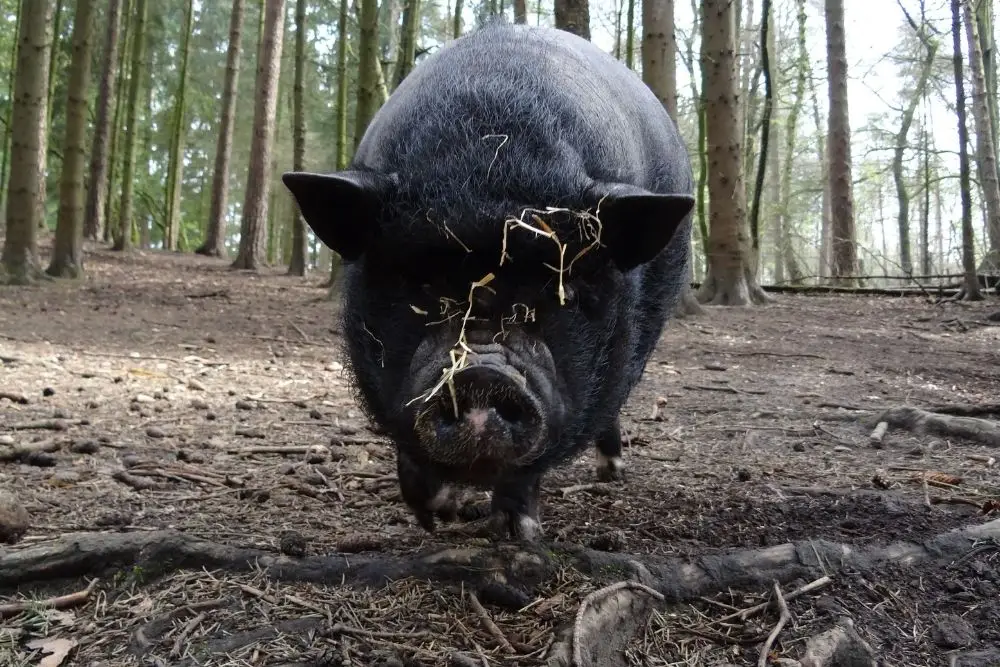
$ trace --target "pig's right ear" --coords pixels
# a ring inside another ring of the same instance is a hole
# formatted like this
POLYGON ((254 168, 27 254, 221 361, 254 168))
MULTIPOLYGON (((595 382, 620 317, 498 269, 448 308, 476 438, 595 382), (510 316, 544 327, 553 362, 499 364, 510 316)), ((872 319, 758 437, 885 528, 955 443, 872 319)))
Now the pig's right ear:
POLYGON ((387 193, 395 182, 392 177, 366 172, 352 170, 328 174, 301 172, 287 172, 282 175, 282 181, 294 197, 305 221, 322 242, 346 260, 351 261, 359 258, 368 248, 376 232, 378 214, 387 193))

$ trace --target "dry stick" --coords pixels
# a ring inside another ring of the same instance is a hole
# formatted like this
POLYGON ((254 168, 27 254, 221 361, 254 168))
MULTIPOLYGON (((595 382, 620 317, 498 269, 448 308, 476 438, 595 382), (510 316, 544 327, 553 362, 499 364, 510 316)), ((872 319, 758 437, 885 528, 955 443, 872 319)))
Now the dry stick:
POLYGON ((406 638, 420 638, 428 636, 429 632, 425 630, 409 632, 377 631, 367 630, 338 623, 331 627, 330 632, 331 635, 345 634, 360 637, 365 637, 379 639, 406 638))
POLYGON ((9 430, 46 430, 65 431, 70 425, 80 425, 83 420, 75 419, 70 420, 62 419, 52 419, 50 420, 42 420, 12 424, 5 427, 9 430))
POLYGON ((48 598, 43 600, 18 602, 0 605, 0 618, 4 618, 14 616, 28 610, 42 608, 63 609, 81 604, 87 600, 100 579, 94 578, 84 590, 65 595, 48 598))
POLYGON ((874 444, 881 444, 885 435, 886 435, 888 428, 888 422, 880 421, 869 436, 869 440, 874 444))
POLYGON ((774 643, 783 628, 791 618, 786 602, 782 594, 778 583, 774 581, 773 588, 780 611, 780 618, 766 640, 760 654, 758 661, 758 667, 766 667, 769 654, 774 643))
MULTIPOLYGON (((719 624, 737 618, 744 620, 751 616, 764 611, 770 607, 773 601, 769 600, 726 616, 722 618, 711 621, 711 624, 719 624)), ((832 577, 828 576, 824 576, 790 592, 782 598, 787 601, 791 601, 805 594, 824 587, 833 581, 832 577)))
POLYGON ((479 617, 485 629, 495 638, 505 651, 512 654, 517 652, 496 624, 494 623, 474 592, 467 591, 468 598, 473 609, 479 617))
POLYGON ((29 403, 29 399, 23 395, 8 391, 0 390, 0 399, 5 399, 9 400, 14 403, 24 405, 29 403))
POLYGON ((201 612, 189 621, 185 625, 177 637, 172 647, 169 655, 171 659, 176 659, 180 657, 182 653, 182 645, 190 634, 202 621, 206 616, 205 612, 201 612))
POLYGON ((41 453, 52 453, 61 449, 62 443, 55 439, 48 439, 35 442, 10 445, 0 445, 0 461, 12 461, 24 458, 32 454, 41 453))

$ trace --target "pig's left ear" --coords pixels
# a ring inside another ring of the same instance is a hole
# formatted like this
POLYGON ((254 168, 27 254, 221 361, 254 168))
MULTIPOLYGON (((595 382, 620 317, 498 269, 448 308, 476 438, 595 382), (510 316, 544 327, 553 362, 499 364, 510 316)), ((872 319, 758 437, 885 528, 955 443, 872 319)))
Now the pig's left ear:
POLYGON ((607 247, 621 271, 627 271, 652 259, 665 248, 692 210, 695 203, 694 197, 687 194, 656 194, 642 189, 629 186, 612 187, 600 203, 599 215, 602 225, 601 241, 607 247))
POLYGON ((287 172, 282 175, 282 181, 294 197, 305 221, 322 242, 348 261, 358 259, 368 248, 377 230, 377 217, 383 202, 395 182, 393 177, 367 172, 349 170, 330 174, 323 174, 304 172, 287 172))

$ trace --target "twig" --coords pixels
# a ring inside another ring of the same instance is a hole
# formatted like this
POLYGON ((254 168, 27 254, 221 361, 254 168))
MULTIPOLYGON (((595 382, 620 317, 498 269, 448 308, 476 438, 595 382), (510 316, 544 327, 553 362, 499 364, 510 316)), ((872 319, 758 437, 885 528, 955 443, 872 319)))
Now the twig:
POLYGON ((485 629, 495 638, 505 651, 512 654, 516 652, 514 648, 495 623, 494 623, 474 592, 467 591, 468 598, 473 609, 479 617, 485 629))
POLYGON ((65 431, 71 425, 79 425, 81 420, 52 419, 50 420, 43 420, 27 422, 23 422, 9 425, 6 428, 10 430, 44 430, 65 431))
MULTIPOLYGON (((829 584, 834 580, 829 576, 824 576, 790 592, 784 596, 784 600, 789 601, 793 600, 805 594, 819 589, 829 584)), ((738 618, 744 620, 751 616, 764 611, 770 607, 773 601, 767 601, 739 611, 726 616, 720 619, 714 620, 710 623, 717 624, 738 618)))
POLYGON ((367 630, 338 623, 330 628, 329 633, 335 636, 339 634, 345 634, 354 636, 383 639, 402 638, 420 638, 428 636, 429 632, 425 630, 409 632, 377 631, 367 630))
POLYGON ((758 667, 766 667, 768 661, 768 657, 775 641, 780 633, 791 617, 785 600, 782 594, 778 583, 774 581, 773 588, 774 592, 780 611, 780 618, 763 645, 758 661, 758 667))
POLYGON ((602 495, 607 495, 610 491, 608 484, 598 483, 587 483, 581 484, 559 488, 563 498, 577 492, 588 491, 593 491, 598 492, 602 495))
POLYGON ((24 405, 29 403, 29 399, 23 395, 15 393, 15 392, 0 390, 0 399, 5 399, 9 400, 14 403, 24 405))
POLYGON ((875 445, 881 445, 884 437, 888 429, 888 423, 884 421, 880 421, 869 436, 869 440, 875 445))
POLYGON ((171 659, 176 659, 180 657, 182 653, 182 646, 192 631, 203 621, 206 616, 205 612, 201 612, 187 622, 177 637, 170 652, 171 659))
POLYGON ((53 597, 37 601, 30 601, 18 602, 0 605, 0 618, 4 618, 14 616, 28 610, 41 608, 62 609, 78 605, 86 601, 98 583, 99 579, 94 578, 85 589, 65 595, 53 597))

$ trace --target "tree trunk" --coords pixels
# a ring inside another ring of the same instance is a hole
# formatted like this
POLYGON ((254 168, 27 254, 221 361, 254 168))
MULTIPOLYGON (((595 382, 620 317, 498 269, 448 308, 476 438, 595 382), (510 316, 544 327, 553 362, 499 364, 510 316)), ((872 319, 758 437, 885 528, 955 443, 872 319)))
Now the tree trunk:
POLYGON ((30 283, 44 275, 40 269, 37 251, 37 229, 41 208, 38 201, 45 172, 45 154, 40 150, 43 145, 42 136, 46 134, 46 71, 52 34, 52 16, 53 6, 51 0, 22 0, 20 8, 19 44, 11 123, 12 142, 11 149, 11 169, 7 185, 6 236, 1 260, 5 274, 2 280, 17 284, 30 283))
POLYGON ((929 39, 925 33, 927 27, 921 24, 918 36, 926 50, 912 98, 907 102, 903 112, 898 132, 896 133, 892 168, 898 203, 897 217, 900 248, 900 262, 903 273, 908 276, 912 275, 913 269, 909 216, 909 195, 906 188, 903 163, 904 155, 908 140, 907 136, 915 114, 917 106, 921 100, 931 73, 938 46, 936 41, 929 39))
POLYGON ((634 44, 635 28, 635 4, 636 0, 626 0, 627 4, 626 30, 625 39, 625 63, 628 68, 634 70, 634 60, 635 48, 634 44))
POLYGON ((119 215, 119 233, 112 250, 121 251, 130 248, 132 244, 134 180, 133 174, 136 154, 138 109, 138 101, 140 82, 145 73, 144 59, 147 0, 137 0, 133 34, 132 62, 130 70, 128 99, 126 105, 126 133, 124 139, 124 164, 122 170, 122 191, 119 215))
POLYGON ((778 181, 780 196, 777 215, 781 229, 779 254, 781 258, 781 265, 786 268, 793 285, 801 284, 804 277, 794 252, 794 245, 792 241, 791 204, 791 179, 794 160, 798 121, 805 101, 807 77, 809 64, 809 55, 806 36, 807 18, 805 7, 805 0, 796 0, 797 48, 795 86, 792 103, 785 121, 784 159, 778 181))
POLYGON ((93 0, 77 0, 73 28, 73 51, 67 95, 65 133, 60 190, 60 200, 53 252, 47 274, 59 277, 77 278, 83 273, 82 239, 85 192, 84 176, 86 161, 87 95, 90 79, 93 0))
MULTIPOLYGON (((304 170, 306 129, 304 105, 304 83, 306 27, 306 0, 297 0, 295 16, 296 30, 294 83, 292 92, 293 110, 293 171, 300 171, 304 170)), ((304 222, 296 206, 291 206, 292 245, 288 271, 288 275, 304 276, 306 272, 307 237, 304 222)))
POLYGON ((456 0, 452 22, 452 38, 457 39, 461 36, 463 24, 462 18, 463 4, 463 0, 456 0))
POLYGON ((131 62, 127 55, 131 52, 133 39, 132 21, 128 18, 134 5, 132 0, 124 0, 122 9, 123 23, 122 27, 121 46, 119 50, 118 75, 114 93, 114 111, 111 126, 110 146, 108 160, 108 190, 103 213, 105 221, 102 236, 104 242, 109 244, 120 225, 120 219, 112 223, 112 214, 114 210, 118 181, 120 174, 120 146, 122 137, 121 122, 126 86, 130 78, 131 62))
POLYGON ((83 234, 87 239, 98 240, 104 225, 104 206, 108 191, 108 161, 110 145, 111 105, 112 94, 116 85, 121 18, 122 0, 109 0, 106 18, 107 22, 103 63, 96 104, 96 117, 91 151, 89 187, 87 193, 83 224, 83 234))
POLYGON ((45 130, 41 138, 41 144, 39 149, 42 155, 43 172, 39 187, 39 197, 40 215, 38 219, 39 230, 47 231, 47 186, 48 174, 52 166, 48 161, 49 148, 48 144, 51 131, 54 108, 55 91, 57 79, 56 72, 61 69, 58 57, 62 33, 62 16, 64 4, 63 0, 56 0, 52 41, 49 51, 46 73, 47 85, 45 130))
POLYGON ((13 98, 21 18, 21 6, 19 2, 16 7, 16 13, 8 70, 8 82, 6 98, 8 102, 4 122, 3 142, 1 147, 3 152, 2 164, 0 162, 0 215, 6 210, 7 197, 9 193, 6 188, 8 169, 10 158, 11 125, 13 106, 10 102, 13 98))
POLYGON ((709 0, 702 3, 702 45, 701 62, 705 77, 703 92, 706 103, 708 182, 710 201, 710 220, 708 274, 698 293, 699 300, 717 305, 746 305, 756 302, 764 302, 768 299, 759 287, 752 259, 746 219, 745 189, 742 168, 741 134, 737 82, 735 11, 730 0, 709 0))
POLYGON ((998 122, 998 102, 996 46, 994 38, 994 25, 993 4, 988 0, 980 0, 977 4, 977 22, 979 29, 979 39, 983 56, 984 74, 987 94, 986 99, 989 108, 992 133, 997 162, 1000 163, 1000 122, 998 122))
MULTIPOLYGON (((154 85, 153 72, 158 70, 157 52, 148 41, 145 49, 149 59, 145 66, 146 74, 140 88, 145 95, 141 118, 137 122, 137 128, 142 128, 142 138, 137 148, 136 165, 145 165, 144 175, 147 183, 153 183, 157 167, 150 158, 152 154, 154 130, 154 114, 153 99, 154 85)), ((161 241, 166 239, 166 211, 164 207, 157 208, 147 193, 143 214, 136 216, 134 231, 137 236, 140 248, 145 249, 151 248, 152 226, 157 225, 161 230, 161 241)), ((156 26, 156 12, 163 8, 152 5, 153 14, 146 19, 147 26, 156 26)))
MULTIPOLYGON (((346 169, 348 162, 348 87, 346 50, 348 35, 347 28, 348 0, 340 0, 340 9, 338 23, 337 80, 337 121, 336 144, 337 170, 346 169)), ((341 263, 341 257, 331 251, 329 277, 324 286, 330 288, 329 297, 333 298, 335 294, 333 290, 337 282, 337 277, 341 263)))
MULTIPOLYGON (((643 80, 661 102, 671 117, 676 119, 676 73, 675 52, 676 46, 673 25, 673 16, 674 8, 672 0, 644 0, 641 9, 642 14, 643 36, 641 47, 643 80)), ((683 289, 682 297, 678 305, 678 314, 682 316, 702 313, 702 309, 689 285, 683 289)))
POLYGON ((820 233, 818 259, 818 273, 821 284, 830 274, 830 241, 832 225, 831 217, 830 196, 829 163, 826 158, 828 142, 828 136, 824 131, 818 103, 818 97, 815 84, 815 78, 810 70, 808 81, 812 104, 817 156, 820 167, 820 182, 822 183, 820 233))
POLYGON ((181 220, 181 196, 182 192, 184 139, 187 129, 184 123, 190 42, 193 26, 193 0, 187 0, 184 29, 180 49, 181 59, 177 92, 174 102, 166 193, 166 216, 164 248, 172 251, 177 249, 181 220))
POLYGON ((257 270, 266 258, 268 207, 271 184, 271 172, 282 46, 284 31, 284 0, 266 0, 265 19, 256 77, 255 94, 254 127, 242 213, 239 251, 231 267, 238 269, 257 270))
POLYGON ((396 69, 394 87, 399 85, 414 67, 416 43, 420 24, 420 0, 405 0, 396 69))
POLYGON ((641 44, 642 68, 643 78, 659 99, 673 120, 677 121, 676 47, 674 23, 674 0, 642 0, 642 18, 643 36, 641 44))
POLYGON ((857 254, 853 196, 849 114, 848 115, 847 70, 843 0, 825 0, 829 104, 828 130, 829 142, 828 148, 830 195, 832 219, 832 258, 831 275, 837 285, 850 286, 854 284, 854 277, 857 273, 857 254))
POLYGON ((376 110, 377 100, 377 8, 377 0, 361 0, 360 19, 358 94, 357 92, 354 144, 355 150, 360 142, 367 127, 376 110))
POLYGON ((554 0, 554 19, 555 27, 577 35, 590 41, 590 23, 589 0, 554 0))
POLYGON ((773 27, 773 21, 771 17, 771 0, 763 0, 760 36, 761 48, 761 71, 764 78, 765 92, 761 125, 761 142, 750 216, 751 241, 754 256, 759 258, 760 250, 759 244, 760 236, 759 227, 760 205, 763 187, 766 175, 766 165, 769 149, 769 135, 771 128, 771 120, 774 104, 770 60, 770 53, 773 46, 773 41, 769 34, 773 27))
POLYGON ((527 24, 527 9, 526 0, 514 0, 513 5, 515 23, 522 24, 527 24))
POLYGON ((204 242, 194 251, 199 254, 216 257, 224 257, 226 253, 225 240, 229 185, 229 171, 230 167, 238 85, 245 0, 233 0, 229 31, 229 41, 225 79, 222 98, 220 126, 216 149, 212 187, 212 195, 204 242))
POLYGON ((962 297, 969 300, 982 300, 976 271, 974 252, 974 234, 972 222, 972 213, 970 168, 968 152, 968 134, 966 113, 961 40, 961 0, 951 0, 952 16, 953 60, 956 97, 956 108, 959 140, 960 190, 962 214, 962 264, 965 277, 962 297))
MULTIPOLYGON (((923 154, 922 166, 923 186, 923 201, 921 223, 921 275, 930 275, 932 271, 930 253, 930 236, 929 232, 930 220, 931 192, 931 180, 929 158, 930 154, 928 122, 925 103, 925 110, 921 131, 923 154)), ((927 96, 927 88, 924 92, 925 101, 927 96)))
POLYGON ((976 17, 971 6, 972 0, 963 0, 963 5, 967 40, 972 76, 972 107, 977 139, 977 161, 980 186, 987 213, 987 224, 988 254, 985 260, 983 273, 1000 273, 1000 182, 997 169, 997 154, 992 130, 983 60, 976 17))

